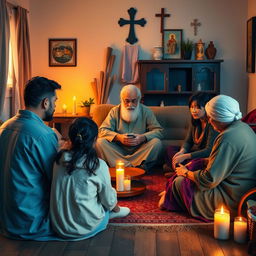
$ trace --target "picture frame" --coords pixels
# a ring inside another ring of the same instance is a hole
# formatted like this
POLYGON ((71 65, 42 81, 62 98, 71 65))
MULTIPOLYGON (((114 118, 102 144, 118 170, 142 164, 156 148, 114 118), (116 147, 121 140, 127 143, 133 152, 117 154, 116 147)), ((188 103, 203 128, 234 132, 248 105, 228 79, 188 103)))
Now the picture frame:
POLYGON ((50 38, 49 41, 49 66, 52 67, 72 67, 77 66, 77 40, 74 38, 50 38))
POLYGON ((246 65, 246 69, 248 73, 255 73, 255 66, 256 58, 255 54, 256 40, 255 36, 256 32, 256 17, 251 17, 247 22, 247 46, 246 65))
POLYGON ((182 29, 164 29, 162 35, 162 39, 163 55, 163 59, 180 59, 182 58, 181 53, 182 32, 182 29))

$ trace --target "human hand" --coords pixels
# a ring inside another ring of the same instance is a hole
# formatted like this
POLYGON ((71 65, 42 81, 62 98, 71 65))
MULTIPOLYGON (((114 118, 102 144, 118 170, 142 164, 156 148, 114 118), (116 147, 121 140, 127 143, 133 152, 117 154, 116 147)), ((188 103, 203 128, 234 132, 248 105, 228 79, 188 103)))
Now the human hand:
POLYGON ((178 167, 176 167, 175 171, 177 175, 177 176, 181 176, 186 177, 186 174, 189 170, 186 168, 187 167, 181 164, 180 163, 178 167))
POLYGON ((174 170, 176 166, 176 165, 183 162, 185 160, 189 158, 189 154, 180 154, 175 156, 174 156, 172 160, 172 166, 174 170))

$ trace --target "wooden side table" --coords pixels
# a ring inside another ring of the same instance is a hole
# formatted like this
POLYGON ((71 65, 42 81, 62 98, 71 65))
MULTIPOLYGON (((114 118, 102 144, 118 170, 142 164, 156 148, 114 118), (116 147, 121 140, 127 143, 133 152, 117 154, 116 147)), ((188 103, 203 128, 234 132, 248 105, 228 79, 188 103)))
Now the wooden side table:
MULTIPOLYGON (((125 167, 125 175, 127 175, 131 176, 131 190, 129 191, 117 191, 117 197, 129 197, 136 196, 142 194, 146 191, 146 185, 140 180, 141 178, 145 173, 146 172, 142 169, 134 167, 125 167)), ((116 168, 109 168, 112 184, 112 185, 115 189, 116 185, 116 168)))
POLYGON ((80 113, 74 115, 70 113, 62 114, 64 113, 55 113, 52 120, 49 123, 48 121, 48 126, 55 128, 56 128, 55 126, 56 124, 60 124, 60 128, 58 129, 61 134, 62 134, 63 138, 68 138, 68 130, 70 125, 73 121, 75 119, 80 117, 84 117, 91 118, 90 116, 85 116, 84 114, 80 113))

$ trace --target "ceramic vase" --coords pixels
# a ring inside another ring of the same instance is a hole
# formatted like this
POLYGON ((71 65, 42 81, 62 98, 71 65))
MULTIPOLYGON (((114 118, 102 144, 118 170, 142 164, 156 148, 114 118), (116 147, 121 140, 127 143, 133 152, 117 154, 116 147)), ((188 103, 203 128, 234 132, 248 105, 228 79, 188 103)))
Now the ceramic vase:
POLYGON ((163 56, 163 52, 162 47, 154 47, 153 50, 153 59, 156 60, 161 60, 163 56))
POLYGON ((210 42, 207 48, 206 49, 205 54, 208 60, 209 59, 214 59, 216 55, 217 50, 216 49, 214 46, 213 41, 210 41, 210 42))
POLYGON ((198 60, 204 60, 204 44, 201 39, 196 43, 196 52, 195 59, 198 60))

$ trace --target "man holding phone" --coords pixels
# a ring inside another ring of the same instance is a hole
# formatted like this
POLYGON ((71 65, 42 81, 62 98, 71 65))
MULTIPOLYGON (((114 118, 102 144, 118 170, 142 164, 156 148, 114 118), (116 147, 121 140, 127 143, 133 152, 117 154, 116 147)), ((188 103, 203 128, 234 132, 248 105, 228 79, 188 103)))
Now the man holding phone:
POLYGON ((96 148, 99 155, 102 158, 107 162, 110 167, 114 167, 116 163, 116 160, 122 160, 125 164, 125 166, 138 166, 147 171, 155 164, 162 147, 161 141, 163 128, 160 126, 153 113, 149 108, 142 104, 140 104, 141 94, 140 90, 134 85, 129 84, 122 88, 120 95, 121 104, 111 109, 107 117, 99 128, 99 137, 96 144, 96 148))

